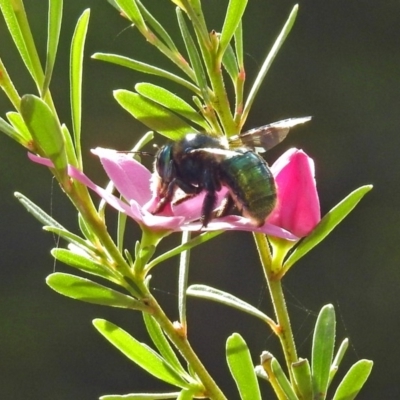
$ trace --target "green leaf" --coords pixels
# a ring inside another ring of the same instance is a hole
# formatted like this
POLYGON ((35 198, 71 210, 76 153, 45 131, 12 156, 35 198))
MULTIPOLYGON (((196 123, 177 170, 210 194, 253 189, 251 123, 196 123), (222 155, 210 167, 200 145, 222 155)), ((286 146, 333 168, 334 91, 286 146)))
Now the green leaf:
POLYGON ((107 0, 108 3, 112 6, 119 12, 121 12, 122 11, 116 2, 116 0, 107 0))
POLYGON ((108 266, 99 263, 95 261, 88 256, 82 254, 78 254, 70 250, 61 248, 54 248, 51 252, 52 256, 59 261, 87 273, 95 275, 114 282, 120 285, 123 280, 122 276, 119 275, 117 271, 113 270, 108 266))
POLYGON ((185 388, 189 388, 190 385, 167 363, 168 362, 152 350, 146 345, 139 342, 125 331, 111 322, 101 319, 95 319, 93 323, 96 329, 112 344, 128 358, 145 370, 157 378, 178 387, 185 388))
POLYGON ((66 155, 68 160, 68 164, 78 168, 78 163, 72 138, 72 137, 66 125, 62 124, 61 126, 65 144, 66 155))
POLYGON ((298 400, 298 397, 296 395, 290 382, 286 376, 282 368, 279 363, 275 357, 273 357, 271 361, 271 366, 272 372, 274 375, 280 388, 285 395, 287 399, 288 400, 298 400))
POLYGON ((161 328, 150 314, 146 313, 143 313, 143 316, 146 328, 154 345, 155 345, 162 356, 169 364, 173 368, 177 371, 178 374, 186 377, 187 373, 182 366, 165 335, 161 328))
POLYGON ((22 0, 0 0, 0 7, 8 29, 23 61, 27 69, 33 78, 38 88, 42 88, 43 78, 43 72, 41 69, 40 62, 26 15, 22 0))
POLYGON ((141 14, 137 4, 135 0, 115 0, 115 1, 121 10, 122 10, 126 17, 136 25, 140 31, 146 31, 147 29, 145 22, 141 14))
POLYGON ((98 399, 101 400, 160 400, 177 399, 180 393, 176 392, 172 392, 174 393, 166 393, 154 394, 146 393, 138 394, 116 395, 108 395, 102 396, 98 399))
POLYGON ((21 135, 19 131, 14 128, 14 127, 4 120, 4 119, 0 118, 0 131, 4 133, 10 137, 12 139, 19 143, 25 147, 29 147, 29 141, 25 141, 27 140, 21 135))
POLYGON ((238 65, 241 70, 244 69, 243 52, 243 34, 242 23, 240 22, 235 32, 235 49, 236 57, 238 65))
POLYGON ((51 232, 59 236, 68 242, 90 253, 96 254, 96 248, 89 243, 88 241, 62 227, 50 226, 44 226, 43 229, 44 230, 48 232, 51 232))
POLYGON ((367 193, 372 189, 372 185, 366 185, 357 189, 351 193, 324 216, 319 223, 314 229, 309 236, 303 239, 284 263, 284 267, 286 271, 296 263, 301 258, 320 242, 345 218, 355 207, 364 196, 367 193))
POLYGON ((237 28, 240 23, 245 10, 247 4, 247 0, 230 0, 228 7, 226 16, 221 33, 219 46, 218 50, 218 54, 221 60, 237 28))
POLYGON ((286 38, 290 32, 294 24, 297 14, 298 9, 298 5, 295 5, 292 10, 290 15, 288 19, 275 42, 272 48, 264 61, 262 66, 252 86, 246 101, 244 108, 241 122, 241 126, 243 126, 260 87, 267 73, 279 50, 283 44, 286 38))
POLYGON ((139 0, 135 0, 143 16, 143 17, 149 25, 158 35, 164 42, 168 47, 168 48, 174 52, 179 53, 179 52, 172 39, 168 33, 163 27, 154 17, 144 6, 139 0))
POLYGON ((67 297, 86 302, 101 305, 145 311, 149 309, 143 303, 129 296, 112 289, 99 284, 88 279, 73 275, 64 273, 52 273, 46 279, 46 283, 55 291, 67 297))
POLYGON ((18 135, 21 136, 26 143, 28 143, 32 142, 32 137, 22 117, 20 113, 14 112, 10 112, 6 113, 7 118, 14 128, 18 131, 18 135))
POLYGON ((87 32, 90 14, 90 10, 86 9, 82 14, 77 23, 72 39, 70 55, 70 78, 71 106, 74 140, 79 168, 82 168, 81 137, 82 96, 82 86, 83 64, 84 48, 87 32))
POLYGON ((35 142, 35 147, 40 150, 40 155, 48 157, 53 163, 56 170, 60 173, 62 177, 66 177, 67 160, 65 152, 65 147, 62 130, 56 117, 50 108, 43 100, 36 96, 32 95, 24 95, 21 100, 21 114, 35 142))
POLYGON ((242 300, 228 293, 209 286, 200 284, 192 285, 187 289, 187 294, 194 297, 206 299, 214 301, 237 309, 246 313, 254 316, 260 319, 269 324, 274 323, 268 316, 253 306, 242 300))
POLYGON ((199 398, 195 394, 199 391, 195 388, 196 389, 187 390, 186 389, 182 390, 177 398, 177 400, 191 400, 195 398, 199 398))
POLYGON ((30 200, 25 196, 18 192, 15 192, 14 195, 17 199, 26 209, 29 212, 40 222, 44 225, 47 225, 59 228, 60 229, 66 229, 38 206, 30 200))
POLYGON ((309 363, 307 359, 299 359, 298 362, 292 364, 292 370, 293 374, 301 399, 313 399, 313 393, 311 372, 309 363))
POLYGON ((235 84, 237 79, 238 73, 238 68, 236 58, 233 49, 231 45, 228 45, 228 46, 224 54, 223 59, 222 61, 225 68, 231 78, 233 83, 235 84))
POLYGON ((153 130, 158 132, 163 135, 172 140, 178 140, 187 134, 197 130, 183 120, 165 108, 154 102, 145 98, 139 94, 125 90, 114 90, 114 96, 120 105, 138 120, 153 130))
POLYGON ((207 104, 210 102, 208 90, 207 78, 204 69, 202 61, 196 45, 191 35, 186 23, 185 18, 180 8, 176 9, 177 16, 182 38, 183 38, 185 45, 190 61, 192 67, 196 78, 196 82, 200 89, 204 100, 207 104))
POLYGON ((369 360, 360 360, 353 365, 347 373, 338 387, 332 400, 353 400, 357 395, 370 375, 373 366, 373 362, 369 360))
POLYGON ((250 352, 246 343, 242 337, 239 334, 235 333, 228 338, 226 348, 227 361, 232 375, 235 381, 240 394, 240 398, 243 400, 262 400, 258 383, 251 358, 250 352))
POLYGON ((199 113, 185 101, 176 95, 169 91, 164 88, 148 83, 140 83, 135 85, 135 89, 138 93, 144 97, 157 103, 175 113, 202 127, 203 129, 208 130, 209 126, 199 113))
POLYGON ((328 387, 330 371, 334 350, 336 324, 334 307, 329 304, 322 308, 318 316, 314 332, 312 348, 312 376, 313 384, 314 400, 325 399, 326 397, 328 387))
POLYGON ((221 230, 219 231, 212 231, 203 233, 197 236, 189 241, 178 246, 164 253, 150 261, 147 266, 146 270, 149 271, 155 266, 160 263, 183 252, 184 251, 188 250, 208 241, 221 234, 225 232, 221 230))
POLYGON ((86 239, 91 243, 98 243, 98 241, 97 237, 93 231, 89 228, 81 213, 78 213, 78 222, 80 230, 86 239))
POLYGON ((331 383, 335 375, 338 370, 340 364, 347 350, 349 344, 349 340, 347 338, 342 341, 342 342, 333 361, 330 369, 330 373, 328 386, 328 388, 331 383))
POLYGON ((51 79, 55 63, 60 34, 62 18, 63 8, 63 0, 49 0, 48 25, 47 52, 45 74, 43 86, 42 91, 42 97, 48 89, 51 79))
POLYGON ((17 111, 21 110, 20 109, 20 96, 13 83, 0 57, 0 87, 5 93, 8 98, 17 111))
POLYGON ((190 82, 174 74, 167 71, 142 62, 133 59, 118 55, 112 54, 100 53, 96 53, 91 57, 94 59, 101 60, 132 69, 140 72, 158 76, 168 79, 183 86, 198 95, 201 95, 200 89, 194 85, 190 82))

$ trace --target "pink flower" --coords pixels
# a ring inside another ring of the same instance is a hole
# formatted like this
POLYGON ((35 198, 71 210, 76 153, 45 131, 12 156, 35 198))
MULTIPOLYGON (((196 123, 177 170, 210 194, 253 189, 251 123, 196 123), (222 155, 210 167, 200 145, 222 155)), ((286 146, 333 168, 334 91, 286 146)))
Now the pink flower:
POLYGON ((289 231, 300 238, 308 235, 321 220, 318 194, 316 188, 314 165, 313 160, 306 155, 303 151, 293 148, 284 153, 270 168, 274 176, 278 190, 278 204, 267 220, 271 224, 279 226, 284 229, 289 231))
MULTIPOLYGON (((315 186, 313 161, 303 152, 296 149, 292 149, 282 155, 279 159, 271 168, 276 180, 278 191, 278 206, 268 218, 265 224, 260 227, 256 227, 245 217, 233 215, 213 219, 205 229, 199 221, 204 193, 176 205, 168 204, 160 214, 155 215, 151 213, 159 199, 151 191, 151 180, 152 174, 144 166, 133 159, 130 155, 108 149, 98 148, 91 151, 98 156, 108 176, 122 196, 126 201, 120 199, 94 183, 82 172, 69 165, 69 175, 94 191, 110 205, 119 211, 125 213, 139 223, 155 229, 176 231, 185 230, 198 231, 202 229, 207 231, 220 230, 238 230, 258 232, 290 240, 296 240, 308 234, 319 221, 319 201, 315 186)), ((51 167, 51 162, 36 156, 30 155, 31 160, 51 167)), ((225 188, 219 194, 221 201, 226 192, 225 188)))

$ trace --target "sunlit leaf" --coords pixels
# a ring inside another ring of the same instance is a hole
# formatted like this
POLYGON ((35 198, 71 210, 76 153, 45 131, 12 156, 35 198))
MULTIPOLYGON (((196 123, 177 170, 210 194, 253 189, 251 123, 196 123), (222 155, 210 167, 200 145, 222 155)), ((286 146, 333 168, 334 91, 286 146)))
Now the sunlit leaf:
POLYGON ((298 400, 298 398, 294 391, 294 390, 289 380, 283 370, 281 366, 275 357, 273 357, 271 361, 271 369, 274 376, 280 388, 280 389, 284 394, 287 400, 298 400))
POLYGON ((43 81, 43 73, 41 69, 40 62, 30 28, 27 19, 26 14, 22 0, 0 0, 0 7, 8 29, 23 61, 27 69, 33 78, 37 86, 41 89, 43 81))
POLYGON ((0 57, 0 87, 5 93, 8 98, 15 108, 16 110, 20 110, 20 96, 13 83, 0 57))
POLYGON ((90 10, 86 9, 82 14, 77 23, 72 40, 70 56, 70 84, 71 108, 73 125, 74 141, 77 157, 79 167, 82 168, 81 139, 81 127, 82 105, 82 87, 83 61, 84 49, 90 14, 90 10))
POLYGON ((96 53, 91 57, 94 59, 101 60, 132 69, 143 73, 150 74, 162 77, 168 79, 185 87, 200 96, 200 89, 190 82, 170 72, 154 66, 123 56, 112 54, 100 53, 96 53))
POLYGON ((240 22, 235 32, 234 39, 235 37, 235 52, 238 65, 240 69, 244 69, 243 52, 243 35, 242 22, 240 22))
POLYGON ((342 342, 336 354, 331 366, 330 370, 329 381, 328 386, 329 386, 333 379, 346 352, 348 348, 349 342, 347 338, 342 341, 342 342))
POLYGON ((62 18, 63 8, 63 0, 49 0, 48 25, 47 52, 45 74, 43 86, 42 91, 42 95, 47 91, 50 83, 55 63, 60 34, 62 18))
POLYGON ((200 284, 188 286, 187 294, 194 297, 206 299, 210 300, 232 307, 249 314, 254 316, 260 319, 269 324, 274 323, 267 315, 263 313, 255 307, 229 293, 220 290, 209 286, 200 284))
POLYGON ((82 254, 78 254, 70 250, 61 248, 53 248, 51 253, 55 259, 70 266, 78 269, 84 272, 98 276, 112 281, 119 284, 122 280, 122 276, 118 278, 118 274, 116 271, 112 271, 109 266, 104 265, 97 262, 93 260, 88 256, 82 254))
POLYGON ((237 28, 240 23, 247 4, 247 0, 230 0, 227 11, 221 34, 218 52, 221 58, 224 54, 237 28))
POLYGON ((309 363, 307 359, 300 359, 297 362, 292 364, 292 370, 293 374, 299 394, 301 399, 313 399, 313 392, 311 371, 309 363))
POLYGON ((128 358, 145 370, 154 376, 161 380, 176 386, 184 388, 189 388, 190 385, 160 356, 144 344, 139 342, 121 328, 108 321, 100 319, 95 319, 93 323, 96 329, 112 344, 128 358))
POLYGON ((230 44, 228 46, 224 54, 223 59, 222 61, 225 68, 231 78, 233 83, 235 84, 237 79, 238 73, 238 68, 236 58, 233 50, 230 44))
POLYGON ((303 239, 284 263, 285 270, 287 270, 319 243, 350 213, 364 196, 367 193, 372 189, 372 185, 366 185, 357 189, 351 193, 324 216, 319 223, 310 234, 310 235, 303 239))
POLYGON ((164 253, 150 261, 147 267, 148 270, 152 269, 156 265, 170 258, 180 254, 184 251, 188 250, 208 241, 221 234, 225 232, 221 230, 217 231, 205 232, 193 238, 189 241, 178 246, 164 253))
POLYGON ((322 308, 317 319, 313 337, 312 354, 312 373, 314 400, 325 399, 328 387, 330 371, 334 350, 336 326, 335 313, 333 306, 329 304, 322 308))
POLYGON ((46 283, 55 291, 67 297, 86 302, 100 305, 137 310, 146 311, 147 307, 141 302, 129 296, 107 287, 99 284, 88 279, 73 275, 64 273, 52 273, 46 279, 46 283))
POLYGON ((196 78, 196 82, 201 91, 203 99, 206 103, 210 102, 209 97, 207 79, 206 75, 201 58, 196 45, 188 28, 186 23, 185 18, 180 8, 176 8, 177 16, 182 38, 183 38, 188 55, 190 60, 191 66, 194 72, 196 78))
POLYGON ((142 31, 147 30, 146 24, 135 0, 115 0, 115 2, 123 12, 127 18, 135 24, 141 32, 142 31))
POLYGON ((261 400, 261 394, 251 358, 250 352, 246 343, 242 337, 239 334, 235 333, 228 338, 226 345, 226 351, 228 366, 235 381, 242 400, 261 400))
POLYGON ((12 125, 18 132, 18 133, 26 143, 28 143, 32 141, 32 136, 23 119, 20 113, 14 112, 9 112, 7 113, 6 114, 7 118, 12 125))
POLYGON ((153 101, 145 98, 139 94, 125 90, 114 90, 114 96, 120 105, 141 122, 151 129, 158 132, 163 135, 172 140, 177 140, 189 133, 196 132, 196 129, 188 124, 176 115, 153 101))
POLYGON ((272 48, 264 61, 262 66, 251 88, 244 107, 242 116, 241 125, 243 126, 245 122, 252 105, 264 79, 269 69, 279 50, 283 44, 286 38, 290 32, 294 24, 297 14, 298 9, 298 5, 295 5, 292 10, 287 21, 284 26, 274 44, 272 48))
POLYGON ((89 242, 77 235, 69 231, 64 228, 62 228, 54 226, 45 226, 44 225, 43 230, 54 233, 56 235, 64 239, 68 242, 86 251, 86 250, 90 252, 95 253, 96 249, 89 242))
POLYGON ((56 170, 66 176, 67 160, 65 152, 65 146, 60 124, 50 108, 42 99, 33 95, 23 95, 21 102, 21 114, 35 142, 35 147, 41 150, 41 156, 47 156, 52 161, 56 170))
POLYGON ((44 225, 54 226, 60 229, 65 229, 65 228, 38 206, 25 196, 18 192, 15 192, 14 195, 18 200, 26 209, 29 212, 40 222, 44 225))
POLYGON ((144 18, 148 24, 158 35, 164 42, 168 47, 171 50, 177 53, 179 53, 177 48, 172 39, 168 33, 163 27, 154 17, 144 6, 139 0, 135 0, 144 18))
POLYGON ((135 90, 144 97, 145 97, 165 107, 171 111, 202 127, 206 130, 210 128, 202 116, 192 107, 185 101, 181 98, 164 88, 153 84, 147 83, 140 83, 135 86, 135 90))
POLYGON ((182 376, 186 375, 187 373, 182 366, 178 358, 172 348, 169 342, 161 328, 156 322, 151 315, 147 313, 143 313, 143 316, 146 328, 151 338, 153 343, 157 348, 160 353, 171 366, 182 376))
POLYGON ((0 118, 0 131, 4 133, 12 139, 16 141, 25 147, 29 147, 30 142, 25 139, 18 130, 17 130, 11 125, 4 120, 4 119, 0 118))
POLYGON ((373 366, 373 362, 369 360, 360 360, 354 364, 347 373, 338 387, 332 400, 353 400, 357 395, 370 375, 373 366))

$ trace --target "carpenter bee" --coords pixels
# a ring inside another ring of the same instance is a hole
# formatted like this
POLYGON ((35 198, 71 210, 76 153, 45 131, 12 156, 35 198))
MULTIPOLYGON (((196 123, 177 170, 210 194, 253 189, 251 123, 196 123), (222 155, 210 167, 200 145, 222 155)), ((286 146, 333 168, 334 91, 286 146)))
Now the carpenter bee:
POLYGON ((235 206, 246 217, 256 226, 262 226, 276 204, 277 194, 273 176, 266 162, 258 153, 266 151, 281 142, 287 135, 291 127, 309 121, 310 117, 283 120, 257 128, 232 137, 228 141, 201 133, 194 133, 188 134, 181 140, 167 144, 160 148, 156 155, 154 167, 157 176, 156 180, 157 190, 160 200, 153 213, 156 214, 162 211, 167 204, 173 201, 176 189, 179 188, 187 195, 183 200, 205 191, 201 214, 201 220, 203 227, 207 226, 214 216, 220 217, 229 214, 235 206), (218 213, 214 214, 217 198, 217 193, 223 186, 228 189, 228 193, 218 213))

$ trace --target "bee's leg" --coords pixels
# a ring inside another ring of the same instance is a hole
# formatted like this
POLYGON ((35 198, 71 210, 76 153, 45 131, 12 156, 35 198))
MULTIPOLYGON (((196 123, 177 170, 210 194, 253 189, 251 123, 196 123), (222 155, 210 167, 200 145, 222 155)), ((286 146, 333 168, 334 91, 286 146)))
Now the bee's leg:
POLYGON ((175 192, 175 188, 178 187, 185 193, 188 195, 180 199, 179 199, 173 203, 175 205, 185 201, 201 192, 202 188, 194 185, 188 184, 177 178, 174 178, 168 185, 165 191, 164 195, 159 202, 152 214, 156 214, 163 211, 167 203, 171 202, 173 198, 175 192))
POLYGON ((175 187, 175 180, 172 180, 167 186, 163 196, 158 203, 156 207, 152 212, 153 215, 157 214, 163 211, 167 203, 170 202, 173 196, 175 187))
POLYGON ((216 192, 221 189, 221 185, 214 173, 213 174, 212 168, 205 170, 203 178, 204 180, 204 188, 206 192, 202 207, 201 220, 203 227, 206 227, 213 217, 213 211, 215 207, 217 200, 217 196, 216 192))
POLYGON ((185 196, 173 201, 172 203, 174 206, 177 205, 181 204, 190 199, 191 199, 197 195, 195 194, 186 194, 185 196))
POLYGON ((216 213, 216 217, 223 217, 231 214, 235 205, 234 199, 233 198, 229 192, 219 208, 216 213))

